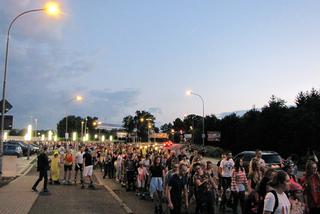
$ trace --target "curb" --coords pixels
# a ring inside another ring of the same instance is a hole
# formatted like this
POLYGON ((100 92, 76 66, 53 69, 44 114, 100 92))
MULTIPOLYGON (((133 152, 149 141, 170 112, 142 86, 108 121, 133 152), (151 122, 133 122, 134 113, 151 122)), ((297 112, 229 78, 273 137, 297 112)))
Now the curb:
POLYGON ((34 164, 31 163, 35 160, 34 159, 38 158, 37 157, 36 155, 30 162, 29 166, 22 170, 22 172, 17 176, 18 177, 9 183, 11 183, 15 182, 23 177, 29 173, 34 165, 34 164))
POLYGON ((102 182, 101 178, 100 178, 93 173, 94 176, 100 185, 103 185, 104 187, 112 196, 119 204, 125 211, 128 214, 133 214, 133 212, 121 198, 108 186, 102 182))
POLYGON ((34 157, 30 159, 30 161, 29 166, 22 170, 21 169, 21 173, 18 173, 22 176, 23 176, 27 174, 30 170, 30 167, 31 169, 33 165, 34 167, 34 163, 32 163, 36 158, 37 160, 37 156, 34 156, 34 157))

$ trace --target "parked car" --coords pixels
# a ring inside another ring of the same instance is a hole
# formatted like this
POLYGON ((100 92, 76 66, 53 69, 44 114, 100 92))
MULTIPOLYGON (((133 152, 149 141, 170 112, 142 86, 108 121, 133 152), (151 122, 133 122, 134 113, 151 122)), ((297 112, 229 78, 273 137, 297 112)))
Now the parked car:
POLYGON ((23 156, 23 152, 20 145, 16 144, 5 143, 3 146, 3 151, 4 155, 13 155, 18 157, 18 158, 22 156, 23 156))
POLYGON ((33 143, 31 145, 30 143, 32 154, 35 154, 39 152, 40 148, 39 146, 33 143))
MULTIPOLYGON (((265 161, 266 165, 267 166, 273 168, 281 168, 282 166, 283 159, 281 157, 277 152, 271 151, 262 151, 262 159, 265 161)), ((236 160, 242 158, 243 160, 243 164, 246 171, 247 173, 249 170, 249 165, 252 158, 255 157, 255 151, 244 151, 234 156, 234 158, 232 159, 236 160)))
POLYGON ((23 152, 23 155, 26 156, 28 155, 28 145, 21 141, 10 141, 6 142, 9 144, 13 144, 20 145, 23 152))

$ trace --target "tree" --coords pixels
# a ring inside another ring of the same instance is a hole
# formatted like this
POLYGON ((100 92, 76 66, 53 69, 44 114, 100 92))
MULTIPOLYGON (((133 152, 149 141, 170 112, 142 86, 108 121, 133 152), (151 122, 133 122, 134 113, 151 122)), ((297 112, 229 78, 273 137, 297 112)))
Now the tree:
POLYGON ((160 128, 161 132, 169 134, 171 133, 171 129, 173 129, 173 127, 172 123, 167 123, 163 124, 160 128))
POLYGON ((128 133, 133 132, 133 131, 135 128, 135 123, 136 123, 133 116, 129 115, 125 117, 124 117, 122 122, 123 124, 123 126, 128 133))
POLYGON ((131 132, 133 132, 133 130, 136 130, 138 139, 142 140, 143 141, 147 141, 148 137, 148 132, 152 130, 156 131, 154 132, 159 132, 159 128, 155 127, 155 122, 156 118, 150 113, 146 111, 142 110, 143 111, 137 110, 134 116, 130 115, 126 116, 123 120, 122 122, 124 127, 126 131, 131 132))
MULTIPOLYGON (((91 136, 98 133, 97 132, 96 127, 93 122, 98 120, 98 117, 92 117, 88 116, 85 118, 81 118, 80 116, 68 115, 68 131, 69 135, 74 132, 77 132, 78 135, 78 137, 81 132, 81 126, 82 128, 81 122, 84 121, 86 125, 83 126, 83 130, 86 126, 87 132, 85 133, 87 133, 91 136)), ((65 117, 59 121, 57 125, 58 137, 63 138, 65 137, 66 129, 66 117, 65 117)))

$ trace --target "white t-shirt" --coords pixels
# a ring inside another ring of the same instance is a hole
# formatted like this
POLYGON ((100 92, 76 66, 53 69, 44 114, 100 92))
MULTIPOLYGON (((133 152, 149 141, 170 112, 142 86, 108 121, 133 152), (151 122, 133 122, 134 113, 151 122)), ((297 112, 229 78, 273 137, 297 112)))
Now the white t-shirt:
POLYGON ((225 159, 223 159, 220 163, 220 167, 222 170, 222 174, 221 172, 222 177, 232 177, 233 170, 234 164, 234 163, 233 159, 230 158, 229 160, 225 159))
MULTIPOLYGON (((260 158, 258 161, 259 166, 265 167, 266 165, 265 161, 263 160, 265 159, 260 158)), ((251 160, 249 164, 250 169, 252 166, 253 159, 257 159, 255 158, 251 159, 251 160)))
POLYGON ((65 153, 65 149, 62 145, 59 149, 59 153, 62 155, 66 154, 65 153))
POLYGON ((75 163, 78 164, 83 164, 83 156, 84 152, 82 152, 78 151, 75 157, 75 163))
MULTIPOLYGON (((291 205, 289 200, 285 193, 279 194, 277 192, 278 200, 278 206, 276 210, 275 209, 275 214, 290 214, 291 205)), ((273 194, 274 193, 268 192, 265 198, 264 203, 264 211, 266 211, 273 212, 273 211, 275 204, 275 198, 273 194)))

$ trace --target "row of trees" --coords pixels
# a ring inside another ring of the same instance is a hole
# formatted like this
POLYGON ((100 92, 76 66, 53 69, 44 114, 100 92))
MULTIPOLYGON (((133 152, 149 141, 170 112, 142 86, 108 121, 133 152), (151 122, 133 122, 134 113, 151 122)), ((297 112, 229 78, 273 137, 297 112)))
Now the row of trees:
MULTIPOLYGON (((215 145, 234 152, 234 153, 246 150, 253 150, 257 148, 265 150, 274 150, 284 155, 295 153, 299 155, 303 155, 309 150, 320 151, 320 91, 313 89, 311 91, 301 92, 297 95, 294 106, 287 106, 285 100, 272 96, 268 103, 261 109, 251 109, 242 116, 231 114, 220 119, 213 115, 209 115, 205 117, 205 134, 208 131, 218 131, 222 134, 220 142, 216 142, 215 145)), ((138 140, 146 141, 148 138, 148 133, 162 131, 160 132, 168 133, 171 139, 177 142, 181 140, 182 134, 189 133, 193 136, 192 142, 196 144, 201 144, 202 140, 201 136, 202 132, 202 117, 197 115, 192 114, 182 118, 177 118, 172 122, 164 124, 159 128, 155 127, 155 122, 156 118, 150 113, 146 111, 136 111, 134 115, 129 115, 123 118, 123 128, 132 136, 136 136, 138 140)), ((81 121, 85 121, 85 118, 73 116, 68 116, 68 133, 75 131, 81 134, 81 121)), ((92 136, 98 132, 93 122, 99 119, 95 117, 87 117, 87 132, 92 136)), ((65 117, 57 125, 58 133, 59 137, 64 137, 65 129, 65 117)), ((210 143, 206 141, 206 144, 210 143)))
MULTIPOLYGON (((310 91, 301 92, 297 95, 294 106, 287 106, 285 101, 279 98, 272 96, 269 102, 261 110, 255 109, 251 109, 242 116, 237 116, 236 114, 232 114, 219 119, 213 115, 205 116, 205 132, 210 131, 221 131, 221 140, 216 145, 234 152, 239 152, 245 150, 253 150, 257 148, 265 150, 274 150, 284 155, 295 153, 299 155, 304 155, 307 151, 315 150, 320 151, 320 92, 314 89, 310 91)), ((201 143, 202 123, 202 117, 195 115, 189 115, 183 119, 177 118, 171 123, 164 124, 160 130, 172 135, 172 128, 174 131, 175 140, 179 139, 178 136, 181 132, 194 134, 194 142, 199 144, 201 143)))
POLYGON ((136 111, 134 115, 129 115, 123 118, 123 121, 122 121, 124 129, 133 136, 137 139, 141 141, 147 141, 148 139, 148 133, 155 132, 159 132, 159 128, 155 127, 155 122, 156 118, 150 113, 146 111, 136 111))
MULTIPOLYGON (((68 129, 69 137, 70 139, 72 137, 71 133, 75 132, 77 133, 79 137, 84 134, 87 133, 89 134, 90 140, 93 140, 94 136, 99 134, 102 135, 102 133, 106 137, 108 137, 108 135, 114 135, 114 131, 108 131, 103 129, 99 129, 98 118, 99 117, 94 117, 88 116, 84 118, 83 118, 79 116, 69 115, 68 118, 68 129)), ((63 138, 65 137, 66 129, 66 117, 64 117, 58 122, 57 127, 58 138, 63 138)))

